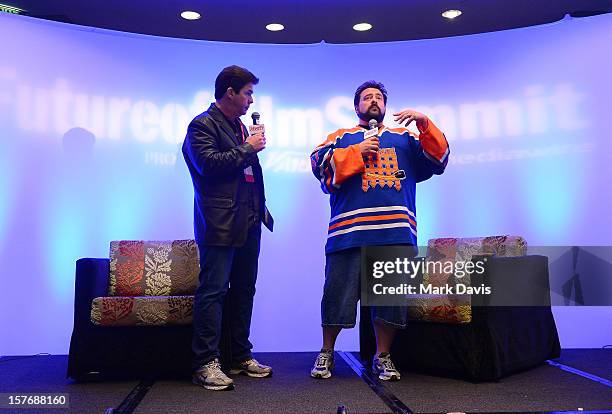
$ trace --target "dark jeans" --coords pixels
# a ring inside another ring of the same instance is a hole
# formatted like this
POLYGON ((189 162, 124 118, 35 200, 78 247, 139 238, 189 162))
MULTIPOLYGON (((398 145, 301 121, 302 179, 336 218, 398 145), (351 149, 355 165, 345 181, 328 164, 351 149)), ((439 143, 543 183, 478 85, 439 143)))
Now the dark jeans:
POLYGON ((194 368, 198 368, 219 356, 219 344, 221 335, 223 303, 227 294, 230 302, 230 320, 232 362, 242 362, 251 358, 252 345, 249 339, 254 294, 257 275, 261 233, 261 225, 253 225, 250 230, 244 246, 240 247, 211 246, 199 245, 200 263, 199 285, 195 293, 193 322, 194 332, 192 347, 194 354, 194 368))

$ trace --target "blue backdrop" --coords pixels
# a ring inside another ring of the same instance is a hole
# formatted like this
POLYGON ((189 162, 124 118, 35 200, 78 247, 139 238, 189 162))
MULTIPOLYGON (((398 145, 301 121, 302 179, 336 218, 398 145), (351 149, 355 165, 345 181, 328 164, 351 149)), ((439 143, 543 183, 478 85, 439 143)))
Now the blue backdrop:
MULTIPOLYGON (((79 257, 108 257, 109 240, 126 239, 158 240, 192 238, 192 185, 179 150, 189 121, 212 101, 214 79, 222 67, 232 64, 244 65, 260 77, 252 110, 261 112, 269 143, 262 156, 269 206, 277 222, 275 234, 264 233, 252 332, 257 351, 315 350, 320 346, 319 307, 323 279, 324 245, 329 214, 328 200, 311 174, 308 153, 332 130, 357 124, 351 98, 356 87, 367 79, 383 81, 389 91, 388 114, 408 106, 426 113, 446 132, 452 151, 447 172, 418 186, 419 239, 423 245, 430 237, 516 234, 524 236, 530 245, 611 245, 612 239, 610 180, 612 176, 610 95, 612 15, 502 32, 443 39, 377 44, 335 45, 251 45, 167 39, 79 27, 0 13, 0 38, 4 39, 0 68, 0 194, 1 354, 66 353, 72 326, 74 263, 79 257)), ((611 308, 556 309, 562 346, 599 346, 612 341, 610 332, 600 328, 612 319, 611 308)), ((357 349, 357 331, 342 335, 338 348, 357 349)))

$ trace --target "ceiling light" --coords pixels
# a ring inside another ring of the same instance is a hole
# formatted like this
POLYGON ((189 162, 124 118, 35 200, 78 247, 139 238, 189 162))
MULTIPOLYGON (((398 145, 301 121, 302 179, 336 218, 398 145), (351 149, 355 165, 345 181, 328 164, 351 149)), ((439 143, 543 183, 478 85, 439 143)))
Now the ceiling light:
POLYGON ((197 20, 201 18, 201 15, 198 13, 194 11, 184 11, 180 13, 181 17, 187 20, 197 20))
POLYGON ((452 10, 443 11, 442 16, 448 19, 454 19, 462 14, 462 11, 454 9, 450 9, 452 10))
POLYGON ((284 26, 282 24, 276 23, 271 23, 267 25, 266 24, 266 29, 270 31, 280 31, 284 30, 284 26))
POLYGON ((371 29, 372 29, 372 25, 364 22, 365 23, 359 23, 354 25, 353 28, 356 31, 367 31, 371 29))

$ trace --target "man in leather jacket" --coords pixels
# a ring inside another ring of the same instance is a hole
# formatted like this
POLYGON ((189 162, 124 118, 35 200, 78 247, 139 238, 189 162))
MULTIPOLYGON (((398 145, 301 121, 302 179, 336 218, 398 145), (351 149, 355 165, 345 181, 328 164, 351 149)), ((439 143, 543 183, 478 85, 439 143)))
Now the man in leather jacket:
POLYGON ((182 149, 194 185, 194 223, 195 237, 200 253, 200 268, 199 283, 194 300, 194 334, 192 346, 195 355, 193 382, 207 389, 218 390, 233 389, 233 381, 222 372, 219 363, 219 347, 224 298, 228 295, 230 304, 229 312, 232 352, 232 374, 242 373, 252 377, 266 377, 272 374, 271 368, 258 362, 252 357, 249 336, 259 254, 262 222, 272 232, 273 221, 265 205, 263 176, 257 153, 265 148, 265 135, 260 133, 249 136, 247 129, 240 119, 253 102, 253 90, 259 79, 249 71, 236 65, 221 70, 215 81, 215 102, 204 112, 191 121, 182 149))

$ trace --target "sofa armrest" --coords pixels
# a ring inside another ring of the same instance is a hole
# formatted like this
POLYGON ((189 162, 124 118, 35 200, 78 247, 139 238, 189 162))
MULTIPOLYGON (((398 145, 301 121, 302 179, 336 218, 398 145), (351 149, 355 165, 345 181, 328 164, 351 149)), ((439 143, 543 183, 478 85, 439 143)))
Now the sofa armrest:
POLYGON ((91 304, 94 298, 108 295, 108 291, 110 270, 110 260, 105 258, 83 258, 76 261, 75 292, 74 315, 74 329, 87 329, 91 324, 90 320, 91 304))

